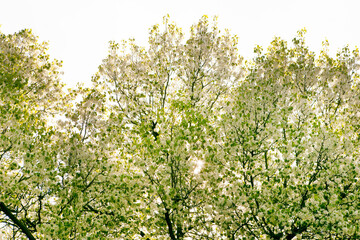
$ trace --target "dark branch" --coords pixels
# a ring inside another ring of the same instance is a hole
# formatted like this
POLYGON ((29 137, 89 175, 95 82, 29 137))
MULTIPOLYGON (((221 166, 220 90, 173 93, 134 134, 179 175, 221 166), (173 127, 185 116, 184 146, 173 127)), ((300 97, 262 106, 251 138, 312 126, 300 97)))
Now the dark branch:
POLYGON ((176 240, 176 239, 173 228, 172 223, 170 217, 169 211, 167 208, 165 214, 165 219, 168 227, 169 233, 171 240, 176 240))
POLYGON ((7 216, 12 220, 14 224, 20 228, 22 232, 26 235, 29 240, 36 240, 28 228, 19 220, 18 220, 16 216, 11 213, 10 208, 9 210, 3 202, 0 202, 0 208, 5 214, 7 216))

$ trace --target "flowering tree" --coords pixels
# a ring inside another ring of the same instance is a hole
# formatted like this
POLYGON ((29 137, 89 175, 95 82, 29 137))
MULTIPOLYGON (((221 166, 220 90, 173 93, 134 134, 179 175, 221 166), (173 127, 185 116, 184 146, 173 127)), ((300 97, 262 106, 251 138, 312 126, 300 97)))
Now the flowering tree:
POLYGON ((217 233, 213 229, 211 206, 208 197, 213 192, 206 186, 213 173, 213 164, 206 165, 211 160, 207 153, 215 138, 216 119, 221 107, 219 103, 227 94, 232 85, 239 79, 241 71, 240 67, 241 59, 237 54, 236 38, 227 33, 221 34, 216 25, 210 25, 207 17, 203 17, 198 23, 192 26, 189 38, 185 42, 182 32, 165 16, 163 29, 156 25, 150 31, 148 51, 139 47, 132 41, 123 44, 123 49, 117 44, 111 42, 109 55, 100 67, 100 73, 94 84, 104 89, 106 93, 107 104, 112 115, 111 121, 121 121, 125 137, 117 141, 121 146, 122 160, 128 163, 138 173, 141 192, 138 198, 141 233, 147 237, 179 239, 189 238, 215 237, 217 233))
POLYGON ((46 123, 59 109, 58 105, 61 92, 61 86, 59 82, 58 73, 60 62, 49 60, 49 56, 45 54, 46 44, 39 44, 35 36, 28 30, 24 30, 12 35, 0 34, 0 126, 0 226, 12 226, 11 235, 13 239, 18 238, 20 233, 24 233, 29 239, 34 239, 32 232, 37 231, 39 225, 44 221, 45 203, 51 194, 47 182, 52 180, 54 167, 52 159, 56 156, 50 148, 52 144, 51 138, 53 131, 46 123))
POLYGON ((162 26, 156 25, 150 29, 148 48, 138 47, 133 39, 121 44, 110 42, 109 53, 92 79, 92 88, 79 87, 64 94, 58 79, 59 62, 51 62, 45 52, 45 45, 37 43, 35 37, 28 31, 1 37, 1 81, 0 196, 0 225, 9 239, 164 239, 359 239, 359 113, 359 52, 343 48, 335 58, 328 55, 326 42, 318 57, 306 47, 304 36, 305 31, 300 31, 291 46, 277 37, 265 52, 259 47, 255 48, 256 57, 244 64, 237 52, 237 38, 227 31, 222 32, 205 16, 192 26, 188 37, 166 16, 162 26))
POLYGON ((256 48, 257 56, 248 68, 248 74, 239 87, 233 89, 223 120, 220 135, 223 142, 220 146, 220 157, 223 189, 220 196, 214 197, 221 216, 220 221, 225 232, 234 239, 249 238, 292 239, 296 236, 308 239, 359 239, 359 145, 358 128, 359 96, 359 54, 358 49, 352 52, 347 48, 342 49, 335 59, 329 56, 326 49, 327 42, 318 58, 305 46, 304 31, 300 31, 298 37, 293 40, 293 47, 289 48, 286 42, 277 38, 271 44, 266 53, 262 53, 261 48, 256 48))

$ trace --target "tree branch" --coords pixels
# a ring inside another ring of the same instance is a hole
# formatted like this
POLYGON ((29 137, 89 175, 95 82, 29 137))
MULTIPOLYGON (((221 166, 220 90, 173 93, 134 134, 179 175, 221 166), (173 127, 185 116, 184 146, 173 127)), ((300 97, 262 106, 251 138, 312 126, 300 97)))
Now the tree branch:
POLYGON ((168 226, 169 233, 171 240, 176 240, 176 239, 173 228, 172 223, 170 217, 169 211, 168 209, 164 209, 166 210, 165 215, 165 219, 168 226))
POLYGON ((12 220, 14 224, 20 228, 22 232, 26 235, 29 240, 36 240, 28 228, 14 215, 11 212, 6 206, 3 202, 0 202, 0 208, 5 214, 7 216, 12 220))

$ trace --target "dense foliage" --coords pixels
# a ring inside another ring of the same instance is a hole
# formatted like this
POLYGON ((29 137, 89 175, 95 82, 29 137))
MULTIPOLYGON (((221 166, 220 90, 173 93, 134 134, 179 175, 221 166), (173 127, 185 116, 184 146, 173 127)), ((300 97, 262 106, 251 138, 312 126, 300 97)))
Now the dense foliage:
POLYGON ((190 30, 188 37, 166 16, 162 26, 156 25, 150 29, 148 47, 140 47, 132 40, 120 43, 110 42, 109 53, 92 79, 92 87, 64 91, 59 79, 61 63, 50 59, 46 52, 46 44, 39 42, 28 29, 11 35, 0 34, 0 226, 3 239, 256 239, 360 239, 360 197, 359 188, 360 126, 359 51, 344 47, 334 58, 328 54, 328 43, 324 42, 322 51, 317 55, 305 45, 304 30, 300 31, 290 44, 276 37, 266 51, 256 46, 254 59, 245 62, 237 53, 237 37, 219 30, 214 19, 212 23, 205 15, 190 30))

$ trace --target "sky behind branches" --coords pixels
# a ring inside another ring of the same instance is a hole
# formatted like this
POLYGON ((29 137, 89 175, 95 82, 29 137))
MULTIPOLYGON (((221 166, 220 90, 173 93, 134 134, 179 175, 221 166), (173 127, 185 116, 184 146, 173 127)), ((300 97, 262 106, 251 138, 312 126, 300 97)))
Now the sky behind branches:
POLYGON ((134 38, 139 45, 146 45, 149 29, 154 24, 162 23, 162 17, 169 13, 172 20, 187 33, 191 25, 197 22, 200 17, 205 14, 211 17, 217 14, 220 29, 228 28, 232 34, 236 34, 239 38, 239 52, 246 58, 252 58, 253 48, 257 45, 267 47, 275 35, 289 41, 295 36, 297 31, 305 27, 307 31, 306 40, 312 50, 319 51, 323 40, 328 39, 330 43, 330 49, 333 54, 340 48, 348 44, 352 47, 360 45, 360 1, 356 0, 310 0, 237 0, 184 0, 180 1, 164 0, 68 0, 57 1, 47 0, 0 0, 0 31, 7 34, 13 33, 25 28, 29 28, 44 41, 48 41, 50 45, 49 52, 52 58, 63 60, 64 81, 72 87, 78 82, 90 82, 91 77, 96 71, 102 59, 106 57, 110 40, 119 41, 134 38))

